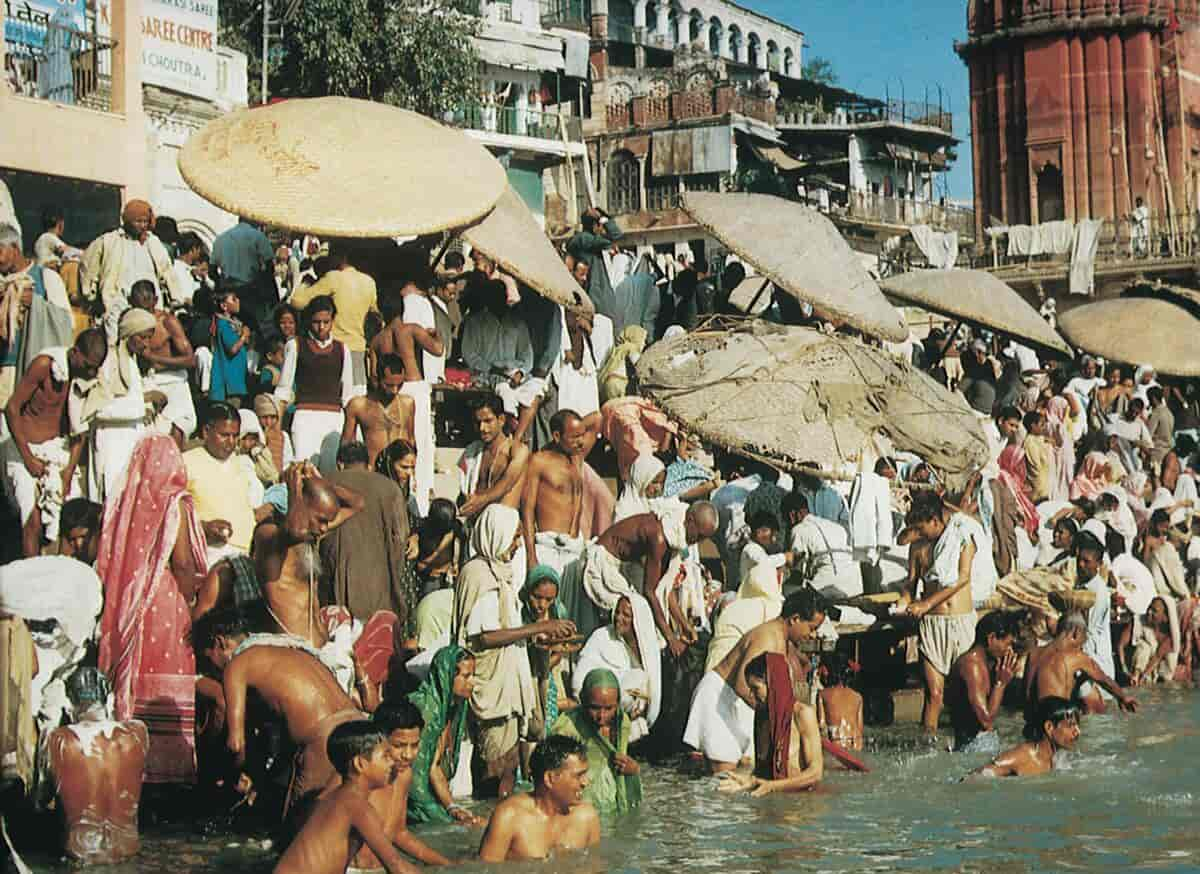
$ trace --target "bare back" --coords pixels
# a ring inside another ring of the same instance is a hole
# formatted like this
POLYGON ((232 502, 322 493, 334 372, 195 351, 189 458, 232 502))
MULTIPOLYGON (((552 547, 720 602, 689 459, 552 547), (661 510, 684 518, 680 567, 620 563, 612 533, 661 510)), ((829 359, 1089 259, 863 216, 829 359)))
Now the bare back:
POLYGON ((404 322, 402 317, 395 317, 372 341, 369 348, 376 363, 385 355, 394 354, 399 356, 404 363, 406 381, 420 381, 424 379, 413 332, 418 329, 424 330, 418 325, 404 322))
POLYGON ((750 694, 744 676, 745 666, 762 653, 773 653, 786 656, 787 648, 787 634, 782 620, 776 619, 759 625, 746 633, 714 669, 743 699, 749 702, 750 694))
POLYGON ((835 686, 820 690, 819 700, 824 716, 826 735, 832 740, 850 749, 863 749, 863 697, 854 690, 843 686, 835 686))
POLYGON ((112 863, 135 855, 139 848, 137 821, 145 761, 149 743, 147 727, 140 721, 115 722, 106 720, 80 723, 55 729, 48 740, 51 769, 57 786, 57 796, 67 830, 66 851, 72 859, 90 864, 112 863))
POLYGON ((297 745, 306 745, 319 736, 318 725, 327 717, 356 707, 326 666, 303 650, 272 646, 252 646, 233 659, 225 670, 224 684, 227 702, 233 698, 230 686, 237 685, 256 691, 272 709, 283 716, 290 736, 297 745))

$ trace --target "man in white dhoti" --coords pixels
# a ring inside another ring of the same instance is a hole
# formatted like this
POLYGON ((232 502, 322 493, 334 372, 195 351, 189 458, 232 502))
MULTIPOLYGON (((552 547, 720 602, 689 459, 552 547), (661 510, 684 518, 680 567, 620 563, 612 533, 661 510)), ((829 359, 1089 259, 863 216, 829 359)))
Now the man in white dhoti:
POLYGON ((168 311, 156 308, 157 293, 153 283, 139 280, 130 293, 130 303, 132 307, 151 313, 155 318, 157 326, 139 361, 143 371, 143 385, 146 390, 157 390, 165 396, 167 402, 162 414, 171 426, 173 438, 182 451, 185 442, 197 428, 197 418, 188 378, 195 365, 195 353, 178 319, 168 311))

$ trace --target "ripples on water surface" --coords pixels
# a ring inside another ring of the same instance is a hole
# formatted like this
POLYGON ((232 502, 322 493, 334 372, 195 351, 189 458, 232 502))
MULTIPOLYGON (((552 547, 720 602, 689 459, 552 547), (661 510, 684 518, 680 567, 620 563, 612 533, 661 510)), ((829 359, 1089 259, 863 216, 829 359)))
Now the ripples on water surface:
MULTIPOLYGON (((592 853, 567 856, 542 864, 506 865, 505 870, 532 874, 626 872, 749 874, 753 872, 929 871, 998 872, 1053 871, 1200 871, 1200 830, 1197 826, 1193 761, 1200 732, 1200 695, 1175 689, 1137 692, 1143 709, 1136 715, 1113 714, 1085 719, 1080 747, 1056 773, 1039 778, 958 783, 965 773, 988 759, 947 753, 924 746, 913 727, 870 731, 869 776, 833 770, 822 792, 755 800, 716 793, 711 779, 692 779, 671 769, 644 769, 645 801, 641 813, 606 825, 604 844, 592 853)), ((108 874, 197 874, 201 872, 270 872, 274 859, 242 838, 200 839, 159 829, 144 834, 143 855, 133 864, 102 869, 108 874)), ((447 828, 422 834, 432 844, 453 858, 475 850, 480 833, 447 828)), ((1011 714, 999 726, 1006 748, 1019 737, 1019 724, 1011 714)), ((69 869, 35 857, 26 859, 38 873, 69 869)), ((488 867, 476 864, 458 870, 479 872, 488 867)))

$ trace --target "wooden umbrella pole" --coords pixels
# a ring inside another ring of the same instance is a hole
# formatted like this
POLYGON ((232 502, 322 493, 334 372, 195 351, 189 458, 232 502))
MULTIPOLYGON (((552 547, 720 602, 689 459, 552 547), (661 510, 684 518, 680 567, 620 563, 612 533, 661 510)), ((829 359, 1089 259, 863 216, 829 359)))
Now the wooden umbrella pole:
POLYGON ((935 367, 945 358, 946 353, 955 340, 964 323, 960 320, 955 323, 954 328, 946 342, 939 351, 937 359, 930 363, 930 368, 935 367))
POLYGON ((453 233, 447 233, 445 240, 431 264, 430 269, 435 271, 446 253, 449 247, 457 235, 453 233))

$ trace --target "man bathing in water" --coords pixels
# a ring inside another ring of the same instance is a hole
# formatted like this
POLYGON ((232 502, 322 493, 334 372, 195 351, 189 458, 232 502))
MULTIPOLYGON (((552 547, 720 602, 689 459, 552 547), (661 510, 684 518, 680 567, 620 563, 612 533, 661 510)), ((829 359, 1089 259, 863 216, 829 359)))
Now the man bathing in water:
POLYGON ((1017 669, 1018 659, 1013 647, 1018 628, 1018 614, 1002 611, 995 611, 984 616, 976 625, 974 645, 954 662, 949 675, 947 695, 951 705, 951 718, 955 734, 955 750, 961 750, 983 734, 991 735, 1007 688, 1017 669))
POLYGON ((111 720, 107 703, 111 690, 106 676, 94 667, 80 667, 67 680, 66 691, 73 712, 72 724, 53 729, 46 739, 48 782, 52 785, 65 828, 65 854, 74 861, 88 865, 116 863, 135 856, 139 849, 138 812, 149 740, 147 726, 139 720, 120 722, 111 720))
POLYGON ((1088 632, 1086 615, 1078 611, 1069 611, 1059 621, 1056 637, 1048 644, 1034 649, 1028 655, 1025 674, 1026 716, 1027 726, 1035 723, 1040 702, 1050 698, 1068 699, 1076 704, 1082 712, 1089 712, 1089 702, 1080 695, 1082 685, 1090 682, 1106 690, 1116 698, 1122 710, 1135 713, 1138 702, 1104 672, 1093 658, 1083 651, 1088 632))
POLYGON ((1077 705, 1063 698, 1051 696, 1044 699, 1038 704, 1036 722, 1031 730, 1027 726, 1027 735, 1032 735, 1029 740, 1010 750, 1000 754, 992 763, 977 770, 968 776, 988 777, 1031 776, 1046 773, 1054 769, 1057 751, 1073 749, 1080 735, 1079 712, 1077 705))
POLYGON ((403 360, 395 354, 381 356, 375 381, 366 395, 353 398, 345 406, 345 420, 341 437, 341 446, 356 441, 359 429, 369 455, 368 466, 373 469, 376 458, 383 449, 396 440, 402 440, 410 444, 415 444, 414 418, 415 400, 401 392, 407 379, 403 360))
POLYGON ((787 658, 789 646, 814 637, 817 629, 825 620, 828 609, 822 596, 809 587, 792 594, 785 600, 780 617, 762 624, 746 633, 718 665, 703 676, 695 691, 684 737, 685 743, 703 754, 712 773, 731 771, 749 754, 753 742, 754 716, 758 701, 751 689, 746 675, 749 663, 768 653, 787 658))
POLYGON ((273 874, 344 874, 364 843, 389 874, 416 874, 418 869, 401 858, 370 799, 373 794, 390 786, 404 767, 395 760, 387 739, 380 728, 368 721, 359 719, 337 726, 330 734, 323 754, 342 778, 342 784, 319 802, 301 830, 280 859, 273 874))
POLYGON ((282 715, 289 737, 300 750, 299 769, 289 800, 293 803, 310 792, 322 789, 335 774, 335 768, 326 753, 326 743, 333 729, 346 722, 365 718, 338 682, 331 669, 318 658, 314 651, 298 642, 295 647, 275 643, 254 646, 249 618, 236 608, 210 612, 192 624, 192 643, 198 654, 205 656, 220 673, 225 705, 227 745, 238 767, 244 766, 246 753, 246 701, 252 690, 274 711, 282 715))
POLYGON ((510 796, 496 807, 480 846, 479 859, 485 862, 494 862, 547 859, 553 850, 575 850, 595 846, 600 840, 600 823, 598 814, 592 805, 581 799, 589 781, 586 749, 578 740, 566 736, 554 735, 540 742, 531 755, 530 767, 534 788, 533 793, 510 796))
POLYGON ((282 521, 270 520, 259 525, 254 534, 252 551, 255 561, 257 577, 261 584, 270 613, 282 632, 293 635, 320 649, 328 640, 319 616, 320 605, 313 588, 319 561, 315 541, 363 509, 363 499, 349 490, 322 479, 313 464, 306 462, 290 467, 285 475, 288 491, 288 513, 282 521))
POLYGON ((794 792, 814 788, 823 778, 823 756, 820 730, 814 708, 795 699, 793 681, 786 655, 763 652, 745 666, 744 677, 754 702, 754 740, 757 762, 752 776, 723 770, 721 791, 749 790, 753 798, 781 792, 794 792))

